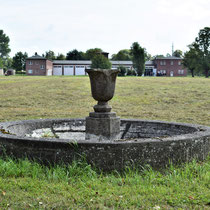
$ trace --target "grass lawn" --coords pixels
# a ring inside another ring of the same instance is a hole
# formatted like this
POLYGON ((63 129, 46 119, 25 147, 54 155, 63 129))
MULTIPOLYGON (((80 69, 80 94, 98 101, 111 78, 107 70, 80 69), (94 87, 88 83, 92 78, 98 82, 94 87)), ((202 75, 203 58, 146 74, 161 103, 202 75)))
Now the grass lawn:
MULTIPOLYGON (((117 80, 115 96, 110 103, 117 114, 122 118, 133 118, 170 121, 192 123, 201 124, 210 126, 210 79, 202 78, 151 78, 145 77, 141 78, 137 77, 119 77, 117 80)), ((12 76, 8 77, 0 77, 0 121, 48 118, 65 118, 86 117, 92 109, 92 105, 97 104, 91 96, 89 78, 85 77, 33 77, 19 76, 17 77, 12 76)))
MULTIPOLYGON (((115 172, 108 174, 98 172, 85 163, 74 163, 66 168, 61 166, 51 168, 42 166, 36 163, 31 163, 26 160, 14 161, 10 159, 6 160, 0 160, 0 209, 66 209, 70 208, 83 209, 171 209, 210 209, 210 157, 202 163, 195 161, 177 168, 172 166, 168 169, 162 172, 153 171, 151 168, 147 167, 141 172, 129 168, 122 174, 115 172)), ((133 118, 182 122, 200 124, 210 126, 210 80, 205 78, 179 78, 119 77, 117 80, 115 96, 110 103, 117 115, 123 118, 133 118)), ((89 77, 38 77, 14 76, 6 77, 0 76, 0 121, 20 120, 46 118, 67 118, 86 117, 96 102, 91 98, 89 77)))

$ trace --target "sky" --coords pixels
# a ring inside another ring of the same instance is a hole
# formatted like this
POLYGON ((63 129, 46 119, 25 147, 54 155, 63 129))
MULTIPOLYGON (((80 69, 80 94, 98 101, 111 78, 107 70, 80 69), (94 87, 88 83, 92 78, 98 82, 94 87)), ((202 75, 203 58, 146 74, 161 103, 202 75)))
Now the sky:
POLYGON ((130 49, 133 42, 138 42, 146 51, 152 55, 172 53, 172 42, 174 45, 174 50, 178 49, 184 51, 188 49, 187 45, 191 44, 198 34, 199 30, 205 27, 210 27, 210 0, 0 0, 0 27, 10 39, 11 57, 15 55, 18 51, 27 52, 30 57, 36 52, 41 55, 49 50, 53 50, 56 54, 61 53, 65 54, 74 49, 85 52, 89 48, 100 48, 104 51, 110 53, 110 56, 122 49, 130 49))

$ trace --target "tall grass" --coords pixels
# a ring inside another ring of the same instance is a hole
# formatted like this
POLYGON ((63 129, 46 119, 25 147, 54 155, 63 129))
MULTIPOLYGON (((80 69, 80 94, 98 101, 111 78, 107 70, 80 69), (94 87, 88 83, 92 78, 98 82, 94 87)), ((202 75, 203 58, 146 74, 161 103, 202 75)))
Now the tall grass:
POLYGON ((30 162, 27 160, 13 160, 8 158, 7 160, 0 159, 0 207, 5 207, 8 203, 11 208, 26 208, 30 205, 33 208, 61 208, 97 208, 101 209, 108 208, 138 208, 143 209, 154 208, 158 208, 168 209, 173 207, 190 209, 194 208, 201 209, 208 209, 210 204, 210 158, 202 163, 195 160, 180 167, 176 167, 172 165, 164 171, 154 171, 151 167, 147 166, 141 171, 135 169, 127 168, 121 173, 115 171, 108 173, 98 172, 85 162, 74 162, 70 165, 66 166, 59 166, 49 167, 41 165, 35 162, 30 162), (21 202, 23 198, 25 202, 21 202))
POLYGON ((13 177, 17 178, 18 177, 28 177, 34 179, 42 179, 54 181, 56 180, 58 181, 62 180, 63 181, 68 181, 68 179, 78 177, 89 178, 96 177, 96 173, 91 167, 91 166, 84 161, 73 161, 72 164, 71 164, 67 166, 63 165, 49 166, 44 166, 36 162, 32 162, 26 159, 24 160, 20 159, 16 160, 8 157, 6 160, 0 159, 0 176, 4 178, 13 177))

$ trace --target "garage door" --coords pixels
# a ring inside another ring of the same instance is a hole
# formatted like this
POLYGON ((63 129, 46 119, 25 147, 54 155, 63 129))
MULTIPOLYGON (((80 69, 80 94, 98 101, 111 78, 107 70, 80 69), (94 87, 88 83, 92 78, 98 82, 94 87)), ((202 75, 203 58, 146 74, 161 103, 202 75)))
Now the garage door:
POLYGON ((48 69, 47 74, 47 76, 52 76, 52 69, 48 69))
POLYGON ((75 67, 66 65, 65 67, 64 65, 64 75, 74 75, 74 68, 75 67))
POLYGON ((53 75, 62 75, 62 66, 54 66, 53 69, 53 75))
POLYGON ((85 75, 85 66, 76 66, 75 69, 75 75, 85 75))

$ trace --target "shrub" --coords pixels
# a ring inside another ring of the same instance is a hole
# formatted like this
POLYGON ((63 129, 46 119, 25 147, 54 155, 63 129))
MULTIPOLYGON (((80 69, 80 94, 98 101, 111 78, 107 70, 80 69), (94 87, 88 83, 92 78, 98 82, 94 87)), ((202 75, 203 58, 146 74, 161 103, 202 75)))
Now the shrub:
POLYGON ((120 66, 118 69, 121 71, 118 73, 118 76, 125 76, 127 71, 125 67, 124 66, 120 66))
POLYGON ((127 74, 128 76, 132 75, 132 70, 130 69, 128 69, 127 74))
POLYGON ((112 65, 110 61, 103 55, 101 54, 99 54, 95 56, 94 57, 92 60, 91 68, 107 69, 111 69, 111 65, 112 65))
POLYGON ((127 71, 127 75, 130 76, 136 76, 137 75, 135 70, 128 69, 130 70, 127 71))

